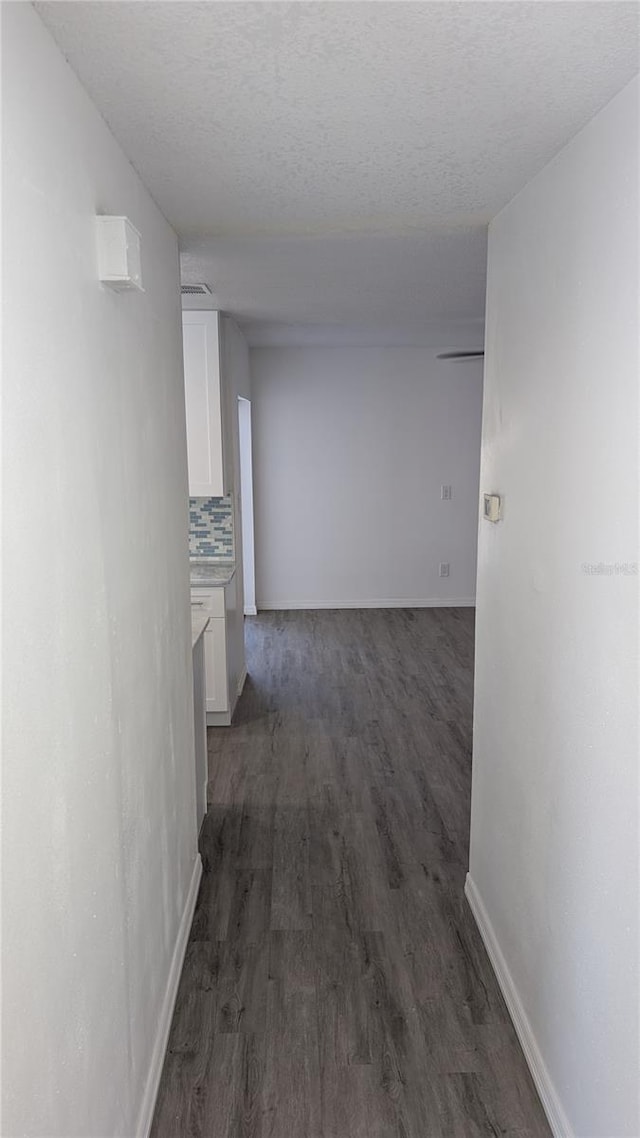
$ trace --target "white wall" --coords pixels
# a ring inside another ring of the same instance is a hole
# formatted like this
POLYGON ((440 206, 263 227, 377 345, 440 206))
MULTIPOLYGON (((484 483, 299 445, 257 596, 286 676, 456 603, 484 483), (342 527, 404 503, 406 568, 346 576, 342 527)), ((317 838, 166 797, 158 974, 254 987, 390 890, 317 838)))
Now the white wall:
POLYGON ((151 1110, 162 1045, 174 954, 197 880, 189 603, 187 481, 177 244, 171 231, 29 4, 2 4, 4 517, 3 676, 3 1135, 54 1138, 125 1138, 143 1131, 151 1110), (94 219, 96 212, 126 214, 141 232, 145 294, 114 294, 97 282, 94 219))
POLYGON ((558 1133, 615 1138, 639 1135, 638 1098, 638 576, 585 572, 589 565, 638 562, 638 83, 618 95, 490 225, 481 488, 504 494, 505 516, 500 524, 480 523, 472 823, 469 889, 521 1021, 558 1133))
MULTIPOLYGON (((252 367, 257 608, 473 603, 475 583, 475 559, 482 381, 481 362, 449 363, 436 360, 436 349, 421 347, 277 347, 251 350, 252 367), (442 483, 454 486, 452 502, 440 501, 442 483), (439 579, 439 562, 450 562, 450 578, 439 579)), ((440 348, 450 348, 450 332, 443 330, 440 348)))

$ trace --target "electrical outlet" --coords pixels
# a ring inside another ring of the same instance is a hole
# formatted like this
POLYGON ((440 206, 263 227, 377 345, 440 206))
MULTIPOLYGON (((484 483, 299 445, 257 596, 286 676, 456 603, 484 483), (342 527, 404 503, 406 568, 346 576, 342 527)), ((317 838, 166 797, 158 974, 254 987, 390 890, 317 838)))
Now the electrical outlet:
POLYGON ((445 578, 449 576, 450 567, 450 563, 440 563, 439 568, 439 575, 441 578, 445 578))
POLYGON ((441 500, 452 500, 452 485, 441 485, 441 500))

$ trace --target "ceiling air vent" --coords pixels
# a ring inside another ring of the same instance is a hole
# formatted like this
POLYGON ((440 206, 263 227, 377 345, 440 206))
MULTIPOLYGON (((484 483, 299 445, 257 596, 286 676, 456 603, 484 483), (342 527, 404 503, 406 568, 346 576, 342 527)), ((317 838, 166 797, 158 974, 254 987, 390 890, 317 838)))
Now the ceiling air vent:
POLYGON ((212 296, 212 289, 206 284, 202 283, 203 284, 181 284, 181 296, 212 296))

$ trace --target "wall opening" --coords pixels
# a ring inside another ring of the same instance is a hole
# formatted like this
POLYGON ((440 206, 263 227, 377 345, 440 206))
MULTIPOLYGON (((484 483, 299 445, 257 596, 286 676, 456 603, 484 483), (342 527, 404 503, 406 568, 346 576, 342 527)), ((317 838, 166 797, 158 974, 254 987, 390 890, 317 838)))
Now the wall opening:
POLYGON ((240 465, 240 503, 243 561, 244 615, 256 615, 254 533, 253 483, 252 460, 252 438, 251 401, 239 396, 238 406, 240 465))

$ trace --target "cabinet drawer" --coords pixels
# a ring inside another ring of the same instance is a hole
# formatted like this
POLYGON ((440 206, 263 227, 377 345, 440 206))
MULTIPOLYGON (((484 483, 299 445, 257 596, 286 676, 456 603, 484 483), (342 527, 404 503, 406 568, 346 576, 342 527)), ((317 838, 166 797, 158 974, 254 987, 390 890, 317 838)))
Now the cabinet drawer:
POLYGON ((191 608, 199 611, 203 611, 213 618, 225 616, 225 591, 223 587, 218 587, 211 589, 199 589, 195 588, 191 590, 191 608))

